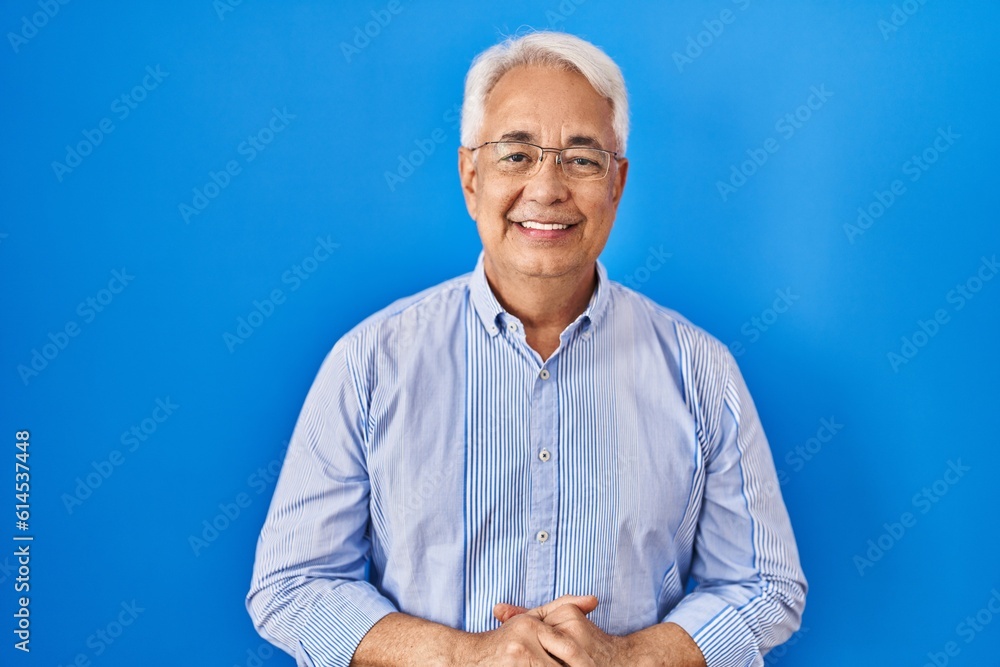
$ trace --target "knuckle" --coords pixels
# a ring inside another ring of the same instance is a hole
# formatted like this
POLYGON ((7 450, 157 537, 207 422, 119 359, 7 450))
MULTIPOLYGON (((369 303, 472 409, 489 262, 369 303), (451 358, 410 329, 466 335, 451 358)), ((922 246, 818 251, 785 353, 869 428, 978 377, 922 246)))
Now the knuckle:
POLYGON ((529 653, 526 646, 519 642, 508 642, 503 648, 504 657, 516 659, 527 657, 529 653))
POLYGON ((531 617, 524 614, 520 614, 508 620, 506 624, 515 629, 517 629, 532 625, 535 620, 531 617))

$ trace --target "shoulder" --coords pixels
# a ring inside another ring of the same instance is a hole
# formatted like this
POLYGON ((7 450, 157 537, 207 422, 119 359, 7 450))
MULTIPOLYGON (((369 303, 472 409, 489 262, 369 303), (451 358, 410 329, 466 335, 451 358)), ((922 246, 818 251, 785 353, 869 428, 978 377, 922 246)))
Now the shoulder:
POLYGON ((661 343, 680 355, 686 355, 692 358, 692 362, 699 365, 724 366, 728 364, 732 356, 727 346, 705 329, 695 324, 679 312, 658 303, 652 299, 618 282, 608 281, 618 316, 630 317, 639 325, 644 324, 652 329, 661 343))
POLYGON ((404 338, 418 334, 420 327, 429 327, 458 315, 467 298, 472 272, 449 279, 411 295, 399 299, 371 314, 346 332, 334 345, 334 351, 341 349, 352 355, 364 354, 390 345, 394 347, 404 338))
POLYGON ((676 311, 661 305, 649 298, 622 285, 615 284, 616 295, 615 304, 622 304, 625 311, 634 311, 635 324, 641 327, 648 320, 648 329, 669 360, 672 372, 682 390, 687 408, 696 421, 699 440, 708 454, 718 442, 726 398, 734 374, 738 374, 735 360, 728 347, 714 336, 676 311))

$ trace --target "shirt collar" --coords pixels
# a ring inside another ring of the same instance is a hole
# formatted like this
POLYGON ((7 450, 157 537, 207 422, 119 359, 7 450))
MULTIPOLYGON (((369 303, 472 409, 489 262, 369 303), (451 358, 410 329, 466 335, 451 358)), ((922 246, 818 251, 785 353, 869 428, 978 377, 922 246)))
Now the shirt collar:
MULTIPOLYGON (((484 260, 485 251, 481 251, 470 280, 470 292, 472 303, 483 325, 490 336, 495 336, 503 325, 500 318, 506 312, 500 304, 489 285, 485 275, 484 260)), ((607 272, 603 264, 597 259, 596 268, 598 279, 597 285, 586 309, 576 321, 581 322, 584 327, 591 327, 598 323, 607 308, 607 304, 610 297, 607 272)))

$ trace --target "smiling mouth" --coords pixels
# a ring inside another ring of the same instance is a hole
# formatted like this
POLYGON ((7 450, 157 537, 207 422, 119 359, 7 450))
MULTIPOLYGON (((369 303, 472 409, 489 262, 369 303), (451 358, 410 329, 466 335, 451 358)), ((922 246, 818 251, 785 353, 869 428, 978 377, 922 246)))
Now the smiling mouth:
POLYGON ((526 229, 543 230, 545 231, 560 230, 566 229, 574 225, 573 224, 551 223, 547 223, 530 220, 523 221, 511 221, 526 229))

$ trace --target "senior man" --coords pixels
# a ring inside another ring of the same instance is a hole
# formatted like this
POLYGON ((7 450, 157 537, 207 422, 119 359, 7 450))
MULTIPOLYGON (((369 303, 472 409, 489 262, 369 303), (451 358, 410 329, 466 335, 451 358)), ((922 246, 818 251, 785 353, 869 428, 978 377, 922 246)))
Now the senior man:
POLYGON ((298 665, 396 665, 762 666, 762 656, 798 629, 807 588, 766 438, 740 372, 726 347, 682 317, 608 278, 600 261, 626 181, 627 95, 620 69, 602 50, 569 34, 540 32, 506 40, 479 55, 467 74, 458 169, 468 212, 476 222, 484 248, 473 271, 395 303, 360 323, 333 346, 305 400, 261 535, 247 607, 261 635, 297 658, 298 665))

